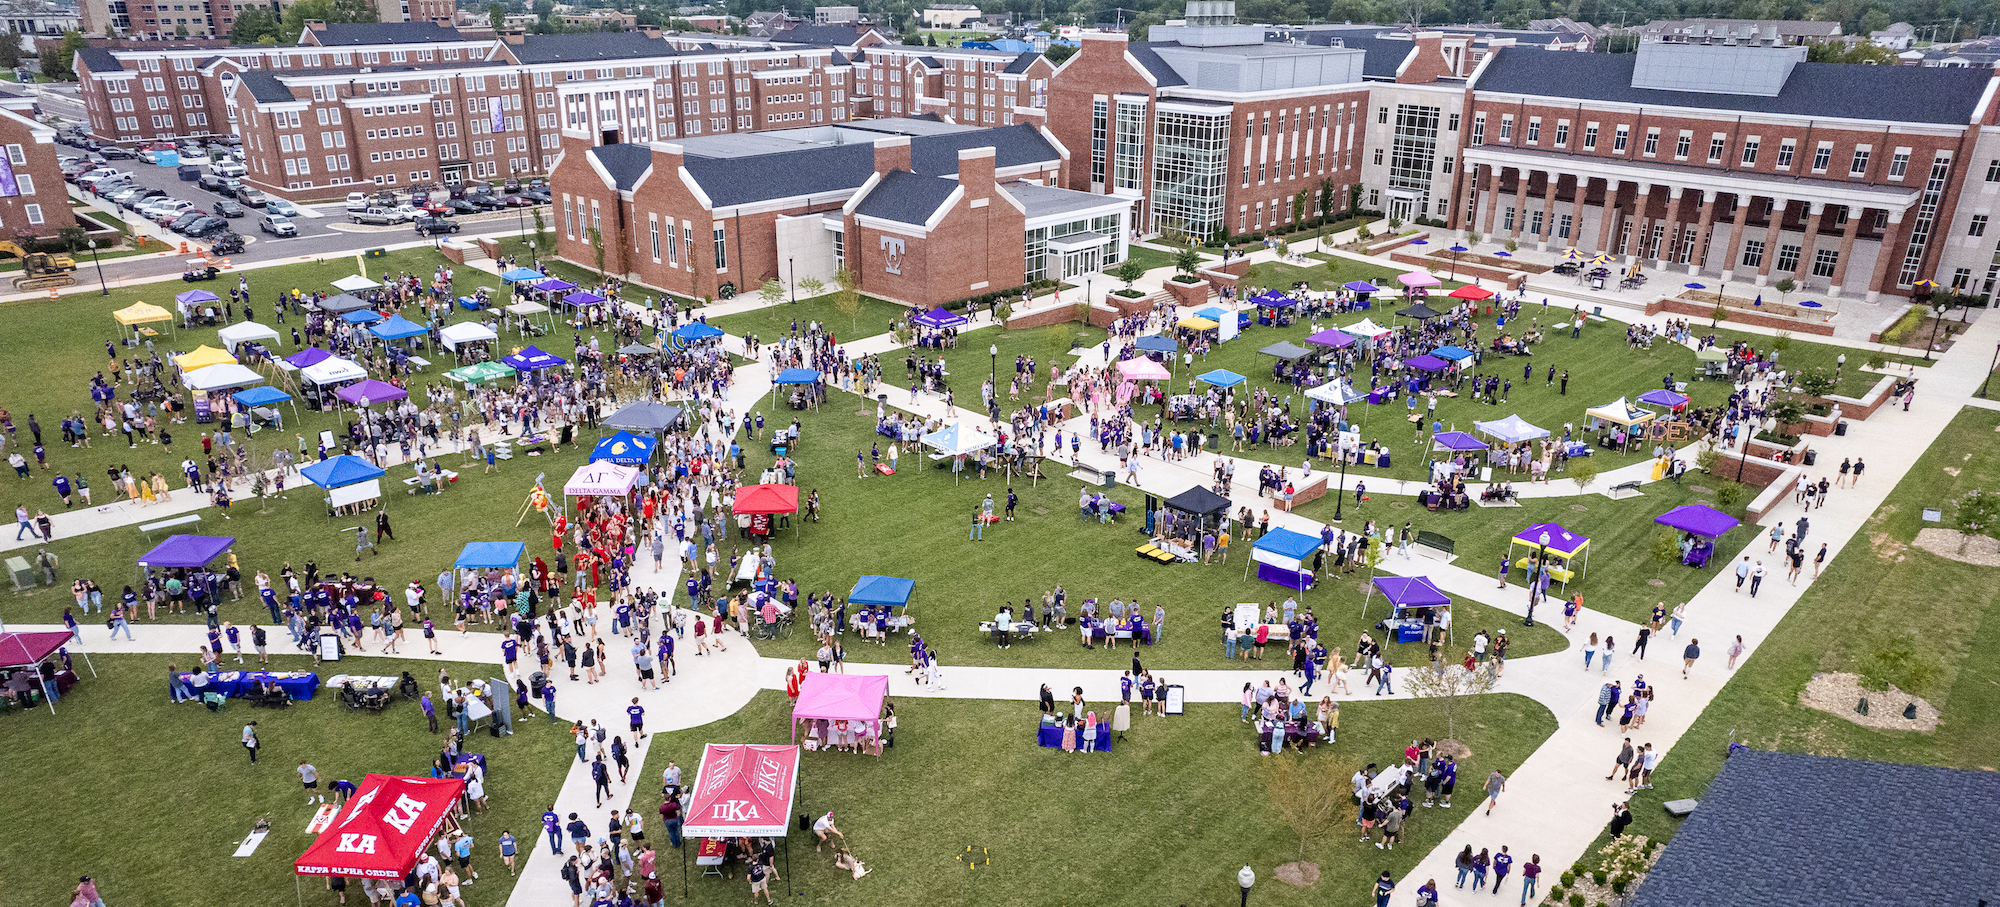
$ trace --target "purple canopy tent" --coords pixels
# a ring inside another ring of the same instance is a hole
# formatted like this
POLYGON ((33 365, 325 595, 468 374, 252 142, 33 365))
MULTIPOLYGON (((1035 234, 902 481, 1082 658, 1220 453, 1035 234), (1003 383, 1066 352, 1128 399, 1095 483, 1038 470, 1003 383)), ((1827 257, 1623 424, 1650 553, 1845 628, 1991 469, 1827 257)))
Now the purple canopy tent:
POLYGON ((1427 354, 1423 354, 1403 361, 1405 365, 1426 372, 1436 372, 1445 370, 1450 367, 1448 362, 1427 354))
POLYGON ((1343 288, 1358 293, 1378 293, 1383 291, 1379 288, 1369 282, 1357 280, 1343 284, 1343 288))
POLYGON ((1698 504, 1691 504, 1677 507, 1655 518, 1656 523, 1707 539, 1717 539, 1740 524, 1738 520, 1716 509, 1698 504))
POLYGON ((299 369, 307 368, 333 356, 331 352, 315 346, 306 348, 284 358, 285 362, 299 369))
POLYGON ((139 566, 149 568, 198 568, 204 566, 227 551, 234 544, 234 537, 214 537, 190 535, 175 535, 168 538, 136 561, 139 566))
POLYGON ((1671 410, 1678 411, 1689 403, 1689 397, 1664 389, 1653 389, 1637 397, 1638 402, 1667 407, 1671 410))
POLYGON ((337 390, 336 396, 349 403, 364 406, 378 403, 405 399, 408 395, 405 390, 394 385, 374 379, 367 379, 337 390))
POLYGON ((969 323, 969 318, 939 307, 921 313, 911 318, 912 323, 920 326, 932 328, 947 328, 969 323))
POLYGON ((1355 343, 1357 339, 1338 328, 1330 328, 1314 334, 1306 338, 1307 343, 1338 349, 1347 347, 1355 343))
POLYGON ((1509 554, 1511 559, 1515 545, 1528 546, 1530 555, 1541 552, 1563 561, 1562 566, 1549 566, 1550 575, 1563 583, 1565 590, 1568 580, 1587 571, 1589 538, 1566 529, 1556 522, 1533 524, 1510 539, 1509 554), (1583 571, 1573 571, 1570 567, 1579 553, 1584 557, 1583 571))
POLYGON ((1445 450, 1457 452, 1482 451, 1490 449, 1489 445, 1468 433, 1457 431, 1449 431, 1436 434, 1432 439, 1433 444, 1445 450))
POLYGON ((577 289, 577 285, 557 278, 551 278, 533 285, 533 288, 544 292, 553 293, 577 289))
POLYGON ((1375 591, 1381 591, 1391 606, 1391 620, 1403 609, 1428 609, 1451 606, 1452 600, 1431 580, 1425 576, 1405 577, 1375 577, 1364 598, 1363 609, 1364 617, 1370 599, 1375 591))

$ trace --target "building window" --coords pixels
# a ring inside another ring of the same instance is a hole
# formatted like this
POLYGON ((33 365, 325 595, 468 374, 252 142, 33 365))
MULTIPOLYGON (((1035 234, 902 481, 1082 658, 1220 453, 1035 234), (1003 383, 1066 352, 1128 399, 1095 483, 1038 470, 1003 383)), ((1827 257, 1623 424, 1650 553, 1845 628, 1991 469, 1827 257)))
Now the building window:
POLYGON ((1985 233, 1988 221, 1988 215, 1972 215, 1967 235, 1973 237, 1982 237, 1985 233))
POLYGON ((1825 278, 1832 278, 1835 272, 1839 258, 1839 251, 1835 249, 1819 249, 1816 250, 1811 272, 1814 277, 1825 278))
POLYGON ((1901 180, 1907 172, 1910 159, 1910 153, 1908 149, 1899 149, 1893 154, 1888 176, 1892 180, 1901 180))
POLYGON ((1865 177, 1872 151, 1866 148, 1858 148, 1853 154, 1850 165, 1850 177, 1865 177))
MULTIPOLYGON (((1119 103, 1116 127, 1116 161, 1113 174, 1113 188, 1128 190, 1140 190, 1140 178, 1144 161, 1145 123, 1145 107, 1137 104, 1119 103)), ((991 121, 992 111, 985 111, 985 120, 991 121)))
POLYGON ((1795 151, 1795 145, 1793 140, 1788 139, 1781 141, 1775 164, 1777 170, 1789 170, 1792 164, 1795 151))
POLYGON ((713 238, 715 262, 715 267, 718 273, 726 271, 728 264, 724 227, 716 227, 713 231, 713 238))
POLYGON ((1726 143, 1724 138, 1720 136, 1712 137, 1709 150, 1708 159, 1708 163, 1719 163, 1722 159, 1725 149, 1726 143))
POLYGON ((1643 154, 1648 157, 1657 155, 1659 141, 1659 129, 1649 129, 1644 143, 1643 154))
POLYGON ((1108 103, 1104 101, 1094 101, 1093 106, 1091 133, 1091 183, 1100 185, 1105 184, 1108 141, 1108 103))
POLYGON ((1516 210, 1513 206, 1506 206, 1503 210, 1503 229, 1510 231, 1514 230, 1516 210))
POLYGON ((1683 130, 1677 137, 1675 152, 1674 156, 1676 160, 1684 160, 1688 157, 1691 146, 1691 134, 1683 130))
POLYGON ((1995 159, 1990 161, 1985 178, 1987 182, 2000 182, 2000 159, 1995 159))
POLYGON ((651 257, 656 262, 661 261, 661 245, 659 225, 657 216, 650 216, 649 220, 651 257))
MULTIPOLYGON (((1483 145, 1485 126, 1485 114, 1476 114, 1474 118, 1471 133, 1470 144, 1476 146, 1483 145)), ((2000 160, 1995 160, 1995 167, 2000 167, 2000 160)))
POLYGON ((1954 291, 1963 291, 1966 287, 1970 280, 1971 274, 1969 268, 1958 268, 1954 272, 1951 282, 1951 286, 1954 291))
MULTIPOLYGON (((1212 235, 1224 227, 1224 204, 1230 118, 1226 115, 1200 114, 1159 110, 1155 115, 1152 149, 1152 230, 1201 238, 1212 235)), ((1250 183, 1247 163, 1241 173, 1243 185, 1250 183)))
POLYGON ((1821 142, 1815 150, 1812 163, 1812 172, 1817 173, 1825 173, 1830 163, 1833 142, 1821 142))
POLYGON ((1745 140, 1741 156, 1741 167, 1755 167, 1759 148, 1759 141, 1753 138, 1745 140))
POLYGON ((1386 124, 1388 121, 1388 108, 1385 106, 1378 108, 1378 124, 1386 124))
POLYGON ((1781 244, 1776 261, 1776 269, 1781 272, 1788 273, 1795 272, 1799 265, 1801 248, 1796 245, 1781 244))
POLYGON ((1583 146, 1584 150, 1589 151, 1594 151, 1597 144, 1599 128, 1594 124, 1587 125, 1584 133, 1583 146))
POLYGON ((1569 139, 1570 127, 1568 121, 1559 121, 1556 127, 1554 145, 1559 148, 1566 146, 1569 139))
POLYGON ((1625 153, 1628 147, 1629 137, 1629 127, 1623 126, 1616 127, 1614 138, 1614 153, 1621 154, 1625 153))
POLYGON ((1438 129, 1442 111, 1437 107, 1401 104, 1397 106, 1395 130, 1391 141, 1389 184, 1390 188, 1411 190, 1427 196, 1431 187, 1431 175, 1436 158, 1438 129))
POLYGON ((1763 262, 1765 251, 1765 243, 1761 240, 1748 240, 1745 244, 1741 260, 1742 267, 1755 268, 1760 266, 1763 262))
POLYGON ((25 206, 25 210, 28 221, 32 225, 40 225, 44 223, 43 207, 39 204, 30 204, 25 206))
POLYGON ((1568 214, 1563 214, 1559 216, 1557 224, 1557 239, 1566 240, 1570 239, 1572 228, 1572 215, 1568 214))
POLYGON ((1460 114, 1456 113, 1452 113, 1448 115, 1447 126, 1447 131, 1456 132, 1460 129, 1460 114))
POLYGON ((1525 141, 1529 144, 1533 144, 1538 143, 1541 126, 1541 122, 1539 117, 1530 118, 1528 123, 1525 141))
POLYGON ((1500 141, 1506 142, 1511 140, 1513 125, 1513 115, 1509 114, 1503 114, 1501 120, 1500 130, 1498 137, 1500 141))

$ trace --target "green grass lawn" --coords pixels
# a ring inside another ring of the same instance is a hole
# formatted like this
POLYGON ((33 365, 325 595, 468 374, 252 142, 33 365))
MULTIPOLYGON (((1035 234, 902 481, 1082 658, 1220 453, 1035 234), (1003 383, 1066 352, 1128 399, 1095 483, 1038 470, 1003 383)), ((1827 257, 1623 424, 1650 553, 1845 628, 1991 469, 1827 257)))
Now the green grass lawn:
MULTIPOLYGON (((497 243, 501 257, 513 256, 520 267, 534 267, 536 262, 546 266, 551 275, 583 287, 595 286, 604 280, 594 269, 555 258, 547 246, 535 250, 539 255, 530 252, 527 238, 501 238, 497 243)), ((658 298, 663 292, 628 280, 628 288, 620 297, 632 301, 642 301, 649 296, 658 298)), ((554 241, 555 233, 544 234, 551 245, 554 241)))
MULTIPOLYGON (((803 753, 796 814, 834 812, 846 844, 872 871, 859 882, 832 866, 831 851, 815 853, 810 832, 791 832, 789 873, 782 852, 778 866, 799 896, 830 904, 1013 904, 1049 901, 1120 905, 1159 904, 1159 892, 1173 892, 1174 903, 1220 904, 1236 892, 1235 870, 1249 862, 1260 876, 1253 900, 1284 905, 1359 903, 1385 868, 1399 879, 1467 814, 1480 795, 1470 790, 1495 767, 1508 774, 1554 730, 1554 718, 1534 702, 1510 694, 1482 697, 1471 727, 1459 728, 1473 755, 1460 767, 1461 790, 1452 810, 1417 808, 1405 828, 1406 844, 1390 852, 1359 842, 1344 796, 1328 832, 1305 851, 1323 872, 1317 885, 1298 889, 1275 880, 1275 867, 1299 858, 1299 839, 1275 818, 1265 768, 1275 760, 1292 760, 1313 783, 1339 788, 1364 763, 1393 764, 1412 738, 1443 736, 1434 711, 1422 703, 1354 703, 1343 708, 1338 743, 1304 753, 1261 758, 1234 705, 1191 704, 1186 715, 1163 719, 1135 716, 1127 741, 1115 741, 1112 754, 1066 754, 1032 745, 1036 716, 1031 689, 1017 702, 908 699, 897 702, 897 745, 880 757, 803 753), (959 859, 968 846, 985 849, 991 864, 972 870, 959 859)), ((790 701, 769 690, 723 722, 655 738, 642 777, 657 779, 669 760, 682 766, 690 783, 704 743, 786 743, 790 701)), ((748 888, 739 871, 734 881, 691 874, 689 904, 736 904, 748 888)), ((680 890, 679 869, 661 870, 671 896, 680 890)), ((657 809, 655 793, 635 798, 636 809, 657 809)), ((659 862, 671 868, 674 854, 667 849, 659 862)))
MULTIPOLYGON (((1131 245, 1128 249, 1128 260, 1136 261, 1148 271, 1161 268, 1173 268, 1175 253, 1145 246, 1131 245)), ((1104 272, 1108 274, 1122 266, 1122 262, 1105 268, 1104 272)))
POLYGON ((2000 479, 2000 413, 1970 408, 1962 411, 1853 540, 1699 718, 1655 774, 1655 788, 1634 797, 1635 832, 1658 838, 1672 834, 1679 824, 1658 807, 1665 799, 1700 797, 1720 767, 1732 739, 1757 748, 1992 771, 2000 767, 2000 662, 2000 615, 1990 569, 1935 556, 1910 544, 1925 523, 1920 510, 1940 506, 1971 489, 1991 489, 2000 479), (1943 713, 1935 734, 1874 730, 1798 704, 1799 690, 1819 672, 1854 672, 1925 698, 1943 713))
MULTIPOLYGON (((194 904, 295 904, 293 862, 314 839, 305 830, 317 806, 306 806, 295 766, 303 758, 320 769, 324 787, 339 778, 359 782, 367 772, 425 776, 444 739, 429 734, 417 704, 398 701, 382 714, 347 711, 324 686, 316 699, 282 710, 256 709, 234 700, 218 715, 196 703, 170 704, 163 675, 173 656, 93 655, 98 677, 76 662, 83 679, 50 713, 46 710, 0 716, 0 773, 18 781, 0 790, 0 810, 25 820, 0 825, 0 843, 11 856, 7 901, 23 904, 65 904, 80 875, 95 876, 106 902, 152 907, 194 904), (251 858, 231 854, 259 818, 269 818, 272 832, 251 858), (263 749, 254 768, 239 743, 241 727, 257 720, 263 749)), ((474 737, 465 748, 489 756, 489 812, 468 819, 481 878, 466 893, 484 903, 502 904, 513 886, 494 843, 502 830, 513 830, 524 850, 541 838, 539 816, 555 796, 574 751, 563 727, 535 718, 515 723, 520 732, 509 738, 474 737)), ((435 681, 436 662, 369 660, 354 665, 364 671, 390 673, 407 668, 421 681, 435 681)), ((306 903, 333 905, 321 879, 300 878, 306 903)), ((447 664, 454 677, 489 676, 493 668, 447 664)), ((304 656, 274 657, 274 667, 310 667, 304 656)), ((354 888, 348 903, 363 903, 354 888)))
POLYGON ((738 335, 756 334, 764 343, 771 343, 792 332, 795 323, 800 331, 813 321, 825 322, 837 338, 852 339, 871 336, 887 331, 891 321, 902 321, 915 313, 910 309, 869 296, 861 296, 859 309, 851 316, 838 308, 833 292, 816 297, 802 298, 795 304, 785 303, 774 306, 712 318, 709 323, 727 332, 738 335))
MULTIPOLYGON (((929 460, 905 448, 897 476, 857 479, 849 474, 855 453, 887 440, 873 434, 873 409, 854 398, 837 398, 820 412, 804 414, 799 487, 821 492, 823 521, 778 533, 774 541, 778 577, 796 580, 805 592, 846 594, 860 574, 877 573, 913 578, 918 585, 912 608, 920 630, 945 664, 1123 667, 1130 662, 1127 651, 1083 650, 1071 633, 1059 633, 1005 650, 996 649, 975 628, 1004 602, 1019 604, 1062 583, 1069 592, 1071 617, 1084 598, 1138 600, 1149 616, 1155 603, 1168 609, 1167 631, 1159 643, 1141 653, 1151 669, 1225 668, 1217 620, 1222 608, 1240 602, 1281 601, 1287 589, 1244 577, 1249 540, 1236 540, 1228 564, 1156 566, 1135 557, 1143 521, 1143 496, 1122 486, 1112 496, 1132 509, 1115 524, 1081 523, 1075 515, 1079 483, 1051 461, 1038 488, 1021 479, 1012 485, 1022 500, 1014 523, 1003 522, 988 530, 984 543, 966 540, 970 514, 988 492, 1004 505, 1007 482, 998 472, 982 483, 973 472, 955 486, 948 471, 928 468, 929 460)), ((1321 640, 1351 652, 1361 631, 1382 617, 1379 601, 1374 615, 1363 619, 1360 575, 1326 580, 1301 599, 1321 620, 1321 640)), ((1554 629, 1522 627, 1513 651, 1525 655, 1557 650, 1564 644, 1554 629)), ((888 647, 865 645, 851 637, 851 660, 904 663, 908 654, 900 636, 888 647)), ((815 647, 807 632, 759 646, 761 651, 778 656, 808 655, 815 647)), ((1459 626, 1495 626, 1514 619, 1468 603, 1459 606, 1459 626)), ((1423 657, 1418 646, 1390 646, 1399 664, 1423 657)), ((752 444, 749 463, 753 469, 771 461, 764 444, 752 444)))
MULTIPOLYGON (((1050 379, 1052 362, 1068 368, 1077 361, 1070 353, 1074 344, 1086 347, 1103 342, 1109 336, 1105 330, 1072 322, 1036 328, 1006 329, 983 327, 961 333, 955 348, 945 350, 925 349, 912 351, 933 359, 941 355, 946 359, 948 377, 957 405, 976 412, 982 410, 979 387, 997 367, 1003 414, 1043 400, 1050 379), (1014 363, 1017 356, 1033 357, 1037 365, 1034 379, 1015 400, 1006 396, 1016 373, 1014 363)), ((891 389, 902 388, 906 398, 911 378, 899 355, 894 362, 884 362, 884 377, 891 389)), ((1055 397, 1063 397, 1063 388, 1057 387, 1055 397)))

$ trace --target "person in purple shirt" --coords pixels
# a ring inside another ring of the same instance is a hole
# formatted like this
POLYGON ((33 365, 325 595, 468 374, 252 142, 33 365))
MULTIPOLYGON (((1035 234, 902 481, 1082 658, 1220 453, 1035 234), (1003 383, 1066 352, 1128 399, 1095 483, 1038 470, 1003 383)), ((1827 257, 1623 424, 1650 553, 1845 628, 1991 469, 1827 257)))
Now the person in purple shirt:
POLYGON ((628 715, 631 732, 635 735, 635 739, 643 739, 645 735, 643 730, 645 711, 644 707, 640 705, 638 697, 633 697, 630 704, 625 710, 628 715))
POLYGON ((513 636, 503 637, 501 644, 503 659, 507 670, 510 674, 515 671, 518 659, 519 643, 513 636))
POLYGON ((1525 905, 1534 899, 1538 885, 1538 881, 1541 870, 1538 854, 1531 854, 1529 861, 1523 864, 1522 871, 1523 884, 1521 904, 1525 905))
POLYGON ((1492 891, 1497 894, 1509 873, 1514 859, 1510 854, 1507 846, 1503 845, 1500 849, 1499 853, 1493 856, 1492 861, 1494 876, 1492 891))
POLYGON ((559 856, 563 853, 561 834, 561 817, 552 806, 542 814, 542 822, 548 839, 551 852, 559 856))
POLYGON ((439 733, 439 728, 433 700, 427 691, 422 694, 420 701, 420 706, 427 719, 430 731, 434 735, 439 733))

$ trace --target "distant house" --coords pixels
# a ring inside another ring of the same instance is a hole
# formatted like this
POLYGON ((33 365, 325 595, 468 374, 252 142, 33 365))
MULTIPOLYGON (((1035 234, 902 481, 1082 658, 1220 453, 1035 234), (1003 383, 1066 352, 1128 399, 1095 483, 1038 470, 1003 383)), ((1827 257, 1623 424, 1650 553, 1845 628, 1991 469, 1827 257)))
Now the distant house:
POLYGON ((977 6, 958 4, 940 4, 927 7, 921 11, 920 20, 925 28, 956 30, 963 29, 981 21, 983 17, 977 6))
POLYGON ((1740 751, 1729 757, 1690 817, 1673 836, 1627 907, 1739 907, 1743 905, 1867 905, 1871 907, 1935 907, 1939 905, 1976 905, 2000 892, 2000 827, 2000 774, 1917 765, 1881 763, 1790 753, 1740 751))
POLYGON ((801 19, 792 16, 784 10, 754 12, 743 20, 748 34, 753 37, 769 38, 778 33, 803 23, 801 19))
POLYGON ((1894 51, 1910 50, 1914 40, 1915 28, 1907 22, 1896 22, 1884 30, 1869 32, 1869 40, 1873 43, 1894 51))
POLYGON ((850 6, 815 7, 814 24, 823 25, 855 24, 864 21, 859 7, 850 6))

